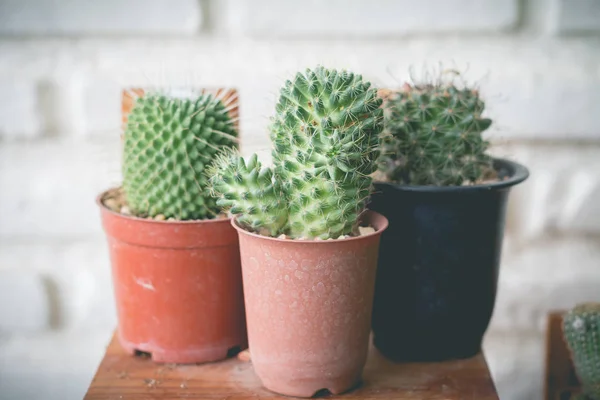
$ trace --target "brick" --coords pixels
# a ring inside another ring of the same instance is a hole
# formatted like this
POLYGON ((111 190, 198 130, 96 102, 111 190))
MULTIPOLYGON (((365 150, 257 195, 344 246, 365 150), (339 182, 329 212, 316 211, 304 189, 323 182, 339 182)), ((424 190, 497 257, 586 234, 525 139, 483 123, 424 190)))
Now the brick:
MULTIPOLYGON (((48 314, 52 312, 52 327, 70 331, 100 329, 116 325, 115 303, 113 296, 111 273, 107 244, 105 240, 98 239, 90 241, 47 240, 39 241, 4 240, 0 246, 0 265, 14 266, 18 264, 18 268, 9 272, 22 274, 12 280, 3 278, 0 283, 2 287, 0 309, 0 316, 2 316, 2 305, 9 305, 14 308, 20 298, 25 296, 27 312, 33 313, 36 309, 42 310, 46 313, 36 312, 37 318, 48 322, 48 314), (43 277, 46 291, 43 296, 31 296, 27 290, 33 283, 37 283, 43 277), (30 285, 23 288, 18 284, 24 281, 30 285)), ((4 317, 0 323, 3 328, 4 317)), ((4 277, 2 269, 0 277, 4 277)))
POLYGON ((83 69, 84 99, 81 110, 70 114, 74 119, 72 123, 62 123, 66 130, 74 130, 78 125, 82 131, 113 133, 115 83, 123 87, 157 85, 189 85, 235 87, 240 90, 242 135, 257 146, 268 147, 266 131, 268 119, 273 113, 276 94, 283 82, 297 71, 318 63, 337 68, 348 68, 360 73, 380 87, 398 87, 409 75, 411 65, 418 73, 425 66, 436 67, 439 59, 448 67, 463 71, 464 78, 480 87, 487 103, 486 114, 495 120, 487 136, 494 141, 515 140, 587 140, 600 141, 600 130, 595 117, 600 101, 600 55, 592 50, 595 42, 590 39, 573 40, 567 45, 559 41, 538 41, 521 36, 473 38, 463 40, 441 37, 399 41, 375 40, 348 41, 300 40, 258 41, 230 41, 218 38, 205 41, 179 41, 159 42, 148 40, 125 41, 85 40, 78 46, 62 41, 0 41, 0 70, 34 80, 54 69, 53 75, 77 77, 79 67, 83 69), (77 116, 83 112, 82 122, 77 116))
POLYGON ((498 146, 493 148, 493 154, 511 159, 523 163, 531 172, 528 180, 511 190, 507 218, 507 231, 518 242, 523 244, 541 237, 550 232, 565 234, 600 234, 600 210, 598 206, 600 199, 600 178, 595 171, 600 170, 600 145, 554 144, 542 144, 531 143, 516 145, 498 146))
POLYGON ((33 143, 12 142, 0 144, 0 187, 11 195, 0 196, 0 241, 7 238, 68 237, 66 238, 97 236, 102 234, 98 209, 95 203, 95 198, 101 191, 120 184, 120 138, 116 135, 102 140, 63 139, 59 140, 45 140, 33 143))
POLYGON ((509 0, 500 2, 491 0, 429 0, 416 2, 407 0, 378 0, 367 2, 356 0, 335 0, 326 2, 317 0, 304 1, 301 5, 293 0, 257 0, 250 2, 239 0, 232 9, 232 26, 241 23, 240 29, 245 33, 258 36, 289 37, 344 36, 363 37, 448 32, 490 32, 507 30, 513 27, 518 19, 517 1, 509 0))
POLYGON ((38 88, 35 81, 11 79, 3 79, 0 82, 0 137, 15 139, 20 138, 31 138, 40 136, 42 132, 42 126, 38 109, 38 88))
POLYGON ((43 117, 43 126, 44 132, 52 136, 71 135, 84 131, 83 110, 83 78, 81 72, 76 70, 66 74, 67 71, 60 71, 60 76, 53 76, 42 79, 39 86, 39 96, 40 112, 43 117))
POLYGON ((2 387, 0 398, 30 400, 43 398, 45 400, 81 400, 85 394, 108 343, 113 327, 99 327, 93 331, 61 332, 53 332, 41 335, 13 336, 0 342, 0 375, 2 379, 2 387))
POLYGON ((543 399, 543 375, 545 352, 543 335, 539 333, 529 333, 514 335, 503 332, 499 334, 492 332, 484 338, 483 350, 486 356, 492 377, 496 386, 500 399, 520 400, 543 399))
POLYGON ((600 76, 587 67, 582 59, 582 65, 578 66, 569 62, 563 65, 558 64, 544 72, 538 69, 521 65, 514 75, 510 73, 503 73, 497 68, 491 73, 495 76, 487 83, 483 83, 481 88, 487 102, 487 114, 495 121, 490 131, 490 137, 502 140, 515 138, 540 139, 556 138, 569 140, 586 139, 600 140, 600 128, 593 123, 593 117, 600 104, 600 76))
POLYGON ((592 237, 568 236, 542 239, 521 248, 513 248, 511 252, 503 254, 500 272, 497 302, 489 329, 498 332, 526 332, 531 331, 544 332, 546 314, 552 310, 569 308, 581 301, 600 301, 600 294, 597 289, 600 284, 600 276, 598 272, 598 259, 600 259, 600 239, 592 237))
POLYGON ((200 29, 202 17, 200 5, 197 0, 132 0, 125 2, 109 0, 98 2, 87 2, 67 0, 48 1, 42 2, 34 0, 7 0, 0 3, 0 34, 9 35, 77 35, 100 34, 116 35, 121 34, 194 34, 200 29))
POLYGON ((566 34, 595 33, 600 33, 600 3, 596 0, 553 0, 552 9, 553 9, 550 26, 553 33, 566 34))
MULTIPOLYGON (((50 327, 51 319, 51 310, 49 293, 41 275, 32 271, 22 270, 20 263, 11 263, 9 268, 0 269, 0 332, 7 333, 24 333, 42 331, 50 327)), ((0 265, 5 265, 1 261, 0 265)))
POLYGON ((104 135, 113 137, 117 137, 121 130, 121 95, 122 87, 114 80, 101 76, 92 75, 87 77, 85 82, 82 86, 82 110, 83 124, 81 132, 90 135, 104 135))

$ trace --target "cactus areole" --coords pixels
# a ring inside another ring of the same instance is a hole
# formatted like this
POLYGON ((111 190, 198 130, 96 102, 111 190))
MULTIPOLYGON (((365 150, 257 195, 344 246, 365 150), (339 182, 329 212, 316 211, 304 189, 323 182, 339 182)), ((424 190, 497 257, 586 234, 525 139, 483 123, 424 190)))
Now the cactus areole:
POLYGON ((510 189, 528 177, 528 170, 518 163, 490 157, 486 153, 489 144, 481 137, 493 122, 483 116, 484 104, 477 90, 448 83, 408 85, 386 99, 384 106, 385 127, 380 150, 379 167, 369 208, 386 216, 391 226, 382 234, 378 263, 373 319, 374 345, 387 357, 400 361, 434 361, 470 357, 480 351, 482 338, 487 328, 494 308, 504 229, 506 206, 510 189))

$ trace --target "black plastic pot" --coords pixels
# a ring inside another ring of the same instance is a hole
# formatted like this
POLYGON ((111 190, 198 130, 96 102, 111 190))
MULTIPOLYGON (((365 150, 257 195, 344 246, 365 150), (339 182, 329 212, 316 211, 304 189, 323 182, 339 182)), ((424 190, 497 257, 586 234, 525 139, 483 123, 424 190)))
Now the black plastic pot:
POLYGON ((481 350, 482 338, 489 324, 494 308, 505 220, 506 204, 511 187, 527 179, 529 172, 523 165, 497 158, 493 163, 500 176, 508 178, 493 183, 471 186, 440 187, 432 186, 410 186, 375 182, 375 188, 369 208, 386 216, 390 225, 381 238, 372 325, 375 345, 384 356, 396 361, 438 361, 471 357, 481 350))

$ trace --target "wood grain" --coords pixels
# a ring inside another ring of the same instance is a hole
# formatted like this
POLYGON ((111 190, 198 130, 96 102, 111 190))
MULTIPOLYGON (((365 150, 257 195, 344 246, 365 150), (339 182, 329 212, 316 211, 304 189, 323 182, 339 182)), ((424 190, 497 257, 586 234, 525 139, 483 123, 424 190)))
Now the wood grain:
MULTIPOLYGON (((165 400, 188 399, 259 400, 288 400, 292 398, 272 393, 263 388, 253 371, 252 364, 234 357, 224 361, 201 365, 154 364, 149 358, 128 356, 113 336, 84 400, 165 400)), ((484 357, 481 353, 470 359, 437 363, 395 364, 382 357, 375 349, 371 348, 361 385, 354 390, 338 396, 322 396, 327 399, 370 400, 386 399, 391 400, 499 400, 484 357)))
POLYGON ((555 311, 550 313, 547 318, 546 339, 546 362, 545 369, 546 381, 544 398, 547 400, 568 400, 573 395, 579 394, 581 392, 579 380, 576 375, 569 351, 563 337, 562 328, 562 316, 565 311, 555 311))

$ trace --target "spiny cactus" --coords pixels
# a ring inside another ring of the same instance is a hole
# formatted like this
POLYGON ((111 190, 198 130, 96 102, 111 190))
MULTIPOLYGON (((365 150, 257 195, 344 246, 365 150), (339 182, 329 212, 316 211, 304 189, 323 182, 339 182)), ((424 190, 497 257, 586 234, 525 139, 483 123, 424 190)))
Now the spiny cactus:
POLYGON ((593 400, 600 400, 600 303, 585 303, 577 305, 563 316, 563 334, 569 348, 576 372, 581 382, 584 394, 593 400))
POLYGON ((123 187, 128 206, 134 215, 152 217, 161 214, 166 217, 180 220, 197 219, 209 219, 220 213, 214 197, 210 196, 204 171, 222 148, 237 148, 237 134, 234 124, 223 102, 211 94, 202 94, 192 99, 176 98, 157 93, 149 93, 137 99, 129 115, 124 134, 123 167, 123 187))
MULTIPOLYGON (((285 224, 276 232, 286 234, 291 238, 322 239, 332 238, 355 233, 359 216, 365 206, 370 192, 372 179, 369 175, 376 170, 377 164, 379 135, 383 128, 383 111, 380 107, 382 102, 374 88, 359 75, 350 72, 328 69, 320 66, 297 74, 293 80, 286 81, 280 92, 275 114, 270 126, 270 137, 273 144, 273 181, 268 183, 278 188, 281 198, 285 203, 285 224)), ((222 174, 215 173, 211 179, 216 195, 220 196, 219 205, 232 207, 231 212, 244 209, 231 193, 222 190, 222 177, 235 172, 226 170, 222 174)), ((266 205, 257 203, 254 209, 265 209, 266 205)), ((260 203, 260 196, 253 196, 260 203)), ((245 174, 238 170, 236 175, 245 174)))
POLYGON ((477 182, 493 174, 492 159, 485 153, 490 143, 482 138, 482 133, 491 126, 492 121, 481 116, 485 106, 478 91, 468 87, 459 88, 452 82, 440 82, 435 84, 413 85, 405 84, 403 88, 392 95, 385 103, 385 124, 387 135, 382 138, 381 155, 379 162, 379 169, 388 181, 416 185, 430 185, 443 186, 477 182))
POLYGON ((255 153, 247 162, 234 151, 226 150, 219 154, 213 164, 206 171, 213 184, 211 188, 213 194, 222 195, 217 202, 220 207, 229 210, 233 214, 239 214, 238 221, 254 231, 265 231, 268 235, 277 236, 286 222, 286 205, 281 194, 281 190, 277 182, 273 182, 273 171, 268 168, 263 168, 255 153))

